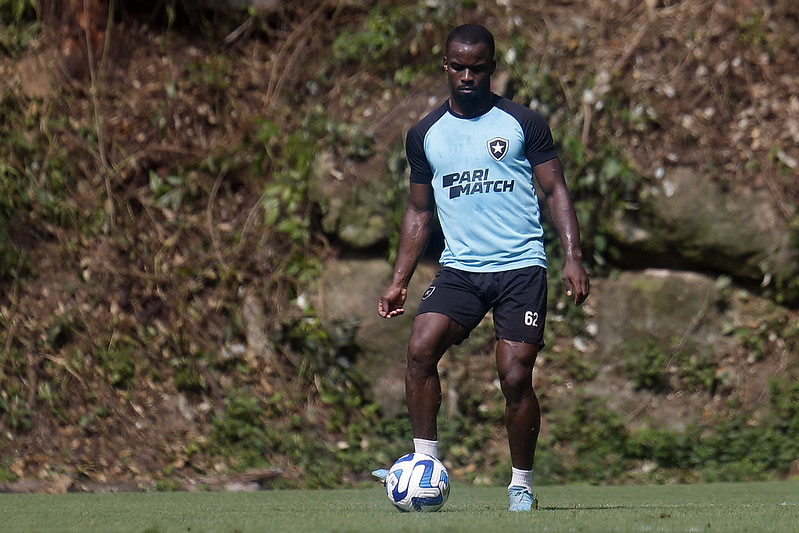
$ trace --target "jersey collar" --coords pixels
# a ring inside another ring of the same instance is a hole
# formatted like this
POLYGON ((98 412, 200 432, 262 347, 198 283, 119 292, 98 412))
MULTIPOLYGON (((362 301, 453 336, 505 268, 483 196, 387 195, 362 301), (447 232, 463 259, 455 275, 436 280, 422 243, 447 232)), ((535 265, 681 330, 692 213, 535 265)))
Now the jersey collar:
POLYGON ((450 103, 450 97, 445 101, 446 109, 451 115, 457 118, 462 119, 473 119, 481 116, 489 112, 496 104, 500 97, 496 94, 492 92, 491 95, 492 95, 491 102, 489 106, 483 110, 474 114, 464 115, 458 114, 451 108, 450 103))

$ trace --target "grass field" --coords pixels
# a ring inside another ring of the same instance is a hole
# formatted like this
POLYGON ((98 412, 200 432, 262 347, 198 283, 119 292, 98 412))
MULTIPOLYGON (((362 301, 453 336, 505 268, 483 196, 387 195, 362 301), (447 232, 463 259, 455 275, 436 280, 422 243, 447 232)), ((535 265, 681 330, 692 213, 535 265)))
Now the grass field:
POLYGON ((379 486, 353 490, 232 492, 32 495, 0 494, 0 532, 243 532, 420 531, 442 532, 581 531, 691 531, 726 532, 799 531, 799 481, 693 485, 600 487, 596 486, 545 486, 540 489, 540 510, 532 513, 508 513, 505 489, 454 485, 448 502, 440 512, 428 514, 402 513, 393 509, 379 486))

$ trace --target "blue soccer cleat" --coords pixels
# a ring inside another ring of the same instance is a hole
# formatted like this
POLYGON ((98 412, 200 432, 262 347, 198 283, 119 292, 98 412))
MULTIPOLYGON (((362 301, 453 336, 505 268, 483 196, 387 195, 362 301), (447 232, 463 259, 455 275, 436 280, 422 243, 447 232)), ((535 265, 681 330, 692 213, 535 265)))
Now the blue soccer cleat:
POLYGON ((530 511, 538 508, 538 501, 531 490, 521 486, 514 485, 508 488, 509 505, 508 510, 517 512, 522 511, 530 511))
POLYGON ((389 469, 377 469, 372 472, 372 476, 380 483, 385 486, 387 476, 389 473, 389 469))

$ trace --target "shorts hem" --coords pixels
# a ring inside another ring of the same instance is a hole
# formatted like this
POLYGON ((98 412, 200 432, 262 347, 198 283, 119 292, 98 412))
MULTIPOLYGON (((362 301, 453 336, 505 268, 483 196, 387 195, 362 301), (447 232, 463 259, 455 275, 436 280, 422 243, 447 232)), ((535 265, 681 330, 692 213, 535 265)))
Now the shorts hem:
POLYGON ((516 338, 510 338, 510 337, 497 334, 495 339, 499 340, 502 339, 511 342, 521 342, 527 344, 533 344, 539 346, 539 349, 543 349, 546 345, 543 340, 522 339, 516 338))

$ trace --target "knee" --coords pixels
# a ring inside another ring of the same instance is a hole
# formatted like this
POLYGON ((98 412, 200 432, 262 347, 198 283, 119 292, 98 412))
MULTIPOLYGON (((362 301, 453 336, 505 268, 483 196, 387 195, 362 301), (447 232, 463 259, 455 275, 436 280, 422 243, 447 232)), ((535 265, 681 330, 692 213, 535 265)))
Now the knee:
POLYGON ((407 372, 412 375, 427 374, 433 373, 437 371, 437 365, 440 358, 436 353, 432 346, 421 337, 413 336, 409 343, 407 357, 407 372))
POLYGON ((514 402, 519 401, 529 395, 533 394, 532 379, 532 368, 524 365, 512 365, 499 375, 500 383, 502 391, 508 402, 514 402))

